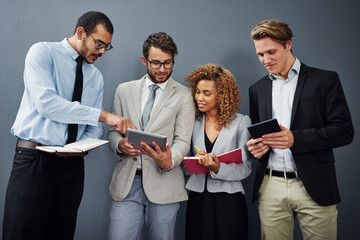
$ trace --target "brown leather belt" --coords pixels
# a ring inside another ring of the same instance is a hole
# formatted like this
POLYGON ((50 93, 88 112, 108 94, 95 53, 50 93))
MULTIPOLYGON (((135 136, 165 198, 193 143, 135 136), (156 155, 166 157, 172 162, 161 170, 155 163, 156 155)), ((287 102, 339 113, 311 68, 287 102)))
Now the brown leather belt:
POLYGON ((40 146, 41 144, 39 143, 27 140, 18 139, 17 142, 16 146, 18 147, 25 148, 29 149, 36 150, 36 146, 40 146))
POLYGON ((142 170, 136 170, 136 173, 134 174, 141 176, 142 176, 142 170))

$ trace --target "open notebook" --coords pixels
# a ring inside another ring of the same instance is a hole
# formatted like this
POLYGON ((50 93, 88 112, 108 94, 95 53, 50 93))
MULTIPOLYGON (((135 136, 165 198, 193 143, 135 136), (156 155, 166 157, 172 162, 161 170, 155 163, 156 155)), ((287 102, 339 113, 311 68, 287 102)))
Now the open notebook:
MULTIPOLYGON (((198 163, 199 157, 184 157, 184 160, 185 166, 190 174, 208 173, 210 172, 208 168, 198 163)), ((218 155, 219 161, 227 164, 232 163, 242 163, 242 159, 241 148, 239 148, 234 150, 218 155)))
POLYGON ((78 153, 85 152, 90 150, 108 143, 109 142, 108 140, 104 140, 91 138, 87 138, 87 139, 82 140, 68 144, 63 147, 59 146, 37 146, 36 149, 41 151, 53 153, 57 152, 68 153, 78 153))

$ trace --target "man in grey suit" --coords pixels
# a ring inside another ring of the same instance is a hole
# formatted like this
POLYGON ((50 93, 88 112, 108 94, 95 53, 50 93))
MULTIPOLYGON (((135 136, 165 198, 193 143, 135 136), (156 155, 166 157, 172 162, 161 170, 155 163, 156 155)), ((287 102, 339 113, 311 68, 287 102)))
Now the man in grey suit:
POLYGON ((141 59, 147 70, 147 74, 139 80, 132 81, 120 84, 115 94, 113 113, 129 118, 137 128, 149 132, 167 136, 167 143, 165 151, 162 151, 158 145, 154 143, 155 149, 144 143, 141 143, 141 150, 133 147, 128 141, 127 137, 112 128, 109 132, 110 147, 119 160, 115 167, 110 187, 110 193, 113 200, 110 211, 109 239, 139 239, 144 221, 147 225, 150 239, 159 239, 169 240, 174 239, 175 222, 180 201, 187 200, 187 194, 184 187, 183 171, 180 165, 189 150, 195 115, 194 105, 190 90, 172 79, 171 75, 177 50, 176 44, 168 34, 161 32, 150 35, 143 45, 143 55, 141 59), (148 119, 144 116, 151 114, 148 119))

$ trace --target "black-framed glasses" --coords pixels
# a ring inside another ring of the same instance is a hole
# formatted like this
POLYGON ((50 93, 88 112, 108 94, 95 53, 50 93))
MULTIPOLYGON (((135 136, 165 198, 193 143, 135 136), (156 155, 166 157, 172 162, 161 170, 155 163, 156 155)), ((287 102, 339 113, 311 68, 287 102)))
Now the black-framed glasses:
POLYGON ((103 48, 105 48, 105 51, 108 51, 112 49, 114 47, 110 44, 112 43, 107 44, 99 40, 97 40, 93 37, 91 33, 88 34, 93 38, 93 39, 95 43, 95 49, 99 50, 103 48))
POLYGON ((172 60, 168 60, 164 62, 156 61, 158 60, 151 61, 147 58, 145 58, 150 64, 151 68, 156 69, 162 68, 161 67, 161 65, 163 65, 165 69, 171 69, 173 66, 175 62, 172 58, 172 60))

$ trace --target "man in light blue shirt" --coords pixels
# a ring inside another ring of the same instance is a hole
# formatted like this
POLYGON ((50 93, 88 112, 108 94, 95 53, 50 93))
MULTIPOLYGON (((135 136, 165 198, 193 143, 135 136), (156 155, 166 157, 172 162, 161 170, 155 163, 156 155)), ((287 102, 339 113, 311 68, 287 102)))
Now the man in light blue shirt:
POLYGON ((103 77, 99 70, 92 64, 108 50, 112 48, 111 42, 113 31, 113 26, 110 20, 105 14, 98 12, 87 12, 78 19, 74 33, 71 37, 60 42, 40 42, 33 45, 26 56, 25 62, 24 79, 25 89, 18 113, 11 132, 14 136, 18 138, 12 171, 7 189, 3 223, 3 239, 73 239, 78 208, 82 197, 84 178, 84 166, 83 155, 65 154, 60 155, 38 152, 35 148, 39 145, 54 145, 63 146, 68 142, 69 123, 77 126, 74 137, 76 141, 88 138, 100 138, 103 133, 103 123, 122 133, 126 133, 128 127, 135 128, 129 119, 102 111, 103 97, 103 77), (80 97, 81 101, 73 101, 73 96, 78 56, 82 65, 82 93, 80 97))

